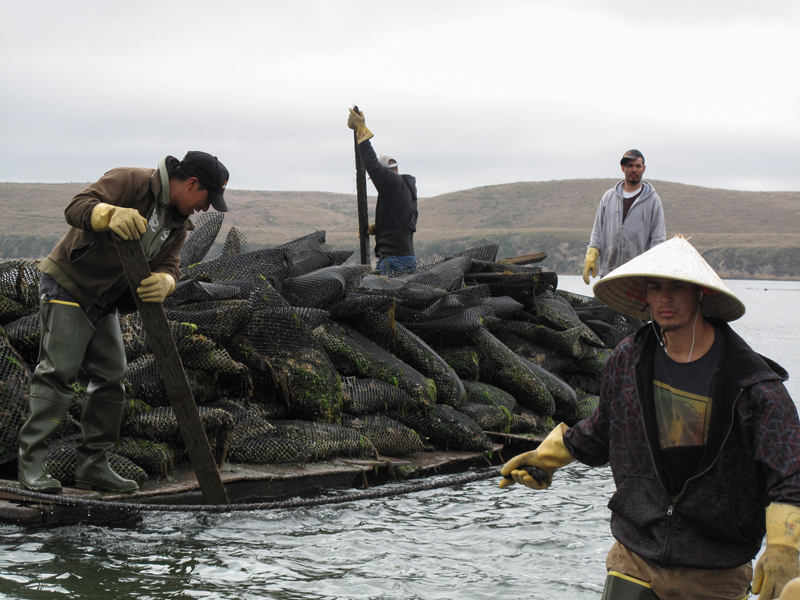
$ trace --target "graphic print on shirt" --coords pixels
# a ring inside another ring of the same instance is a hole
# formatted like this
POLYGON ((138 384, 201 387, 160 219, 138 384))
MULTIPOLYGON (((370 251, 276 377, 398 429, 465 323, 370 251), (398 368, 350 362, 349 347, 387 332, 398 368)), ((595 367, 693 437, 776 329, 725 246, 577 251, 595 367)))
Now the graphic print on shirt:
POLYGON ((679 390, 662 382, 654 381, 654 385, 656 417, 659 433, 660 444, 662 449, 684 446, 700 446, 706 443, 710 422, 712 398, 679 390))

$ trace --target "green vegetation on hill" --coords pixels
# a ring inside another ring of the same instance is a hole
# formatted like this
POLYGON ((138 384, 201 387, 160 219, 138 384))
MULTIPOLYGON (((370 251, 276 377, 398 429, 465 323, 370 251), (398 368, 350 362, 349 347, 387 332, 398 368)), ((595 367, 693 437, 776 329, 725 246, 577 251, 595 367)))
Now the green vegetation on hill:
MULTIPOLYGON (((579 274, 600 196, 617 181, 610 178, 537 182, 523 182, 475 188, 421 199, 415 249, 420 259, 431 260, 435 254, 451 253, 478 239, 487 239, 500 244, 499 258, 544 251, 549 255, 544 265, 563 274, 579 274)), ((661 181, 651 181, 663 201, 668 237, 678 233, 686 235, 723 277, 800 279, 800 192, 747 192, 713 189, 661 181)), ((329 245, 358 250, 355 195, 318 192, 251 191, 230 189, 226 194, 230 208, 216 248, 220 248, 229 227, 235 227, 247 236, 249 250, 275 245, 317 230, 326 230, 329 245)), ((48 184, 0 183, 0 199, 7 215, 2 226, 0 258, 42 258, 66 230, 62 212, 71 198, 86 187, 86 183, 48 184)), ((375 198, 370 197, 370 207, 373 211, 375 198)))

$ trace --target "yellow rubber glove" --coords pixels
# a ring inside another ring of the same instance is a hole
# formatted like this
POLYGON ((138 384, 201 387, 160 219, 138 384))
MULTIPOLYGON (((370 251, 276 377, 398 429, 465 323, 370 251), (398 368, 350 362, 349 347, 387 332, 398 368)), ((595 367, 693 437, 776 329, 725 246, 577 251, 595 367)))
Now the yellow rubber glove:
POLYGON ((118 207, 104 203, 99 203, 93 210, 91 216, 91 225, 94 231, 101 232, 112 230, 124 240, 135 239, 139 239, 146 230, 147 221, 137 210, 132 208, 118 207))
POLYGON ((800 576, 800 507, 772 502, 766 509, 766 526, 767 544, 764 552, 757 562, 754 574, 752 588, 754 593, 759 594, 759 600, 777 598, 787 583, 794 578, 800 576))
POLYGON ((157 272, 142 280, 140 287, 136 291, 143 302, 160 303, 174 291, 176 284, 172 275, 165 273, 157 272))
POLYGON ((517 483, 521 483, 532 489, 540 490, 548 488, 552 482, 553 475, 556 470, 575 461, 568 451, 563 442, 563 434, 569 429, 565 423, 561 423, 552 430, 536 450, 518 455, 507 462, 501 469, 501 474, 505 477, 500 482, 499 487, 505 488, 517 483), (549 478, 545 481, 539 481, 529 475, 525 468, 527 466, 535 467, 545 472, 549 478))
POLYGON ((351 129, 356 132, 356 138, 358 145, 364 141, 371 139, 373 136, 372 132, 366 127, 364 113, 359 114, 352 109, 348 109, 350 114, 346 125, 351 129))
POLYGON ((376 224, 372 223, 374 224, 370 224, 367 231, 367 235, 374 236, 377 232, 377 228, 376 224))
POLYGON ((583 279, 585 284, 589 285, 590 281, 590 277, 596 277, 597 268, 596 267, 596 261, 600 254, 600 251, 596 248, 589 246, 587 250, 583 272, 583 279))

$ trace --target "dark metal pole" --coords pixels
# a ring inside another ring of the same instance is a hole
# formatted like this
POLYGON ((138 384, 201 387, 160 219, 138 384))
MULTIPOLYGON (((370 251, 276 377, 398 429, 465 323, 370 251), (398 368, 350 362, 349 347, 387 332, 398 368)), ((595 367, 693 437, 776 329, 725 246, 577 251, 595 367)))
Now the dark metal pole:
POLYGON ((204 499, 207 504, 230 504, 228 499, 195 403, 194 399, 161 303, 144 303, 135 291, 151 273, 140 240, 123 241, 112 233, 115 243, 145 329, 149 337, 151 349, 155 357, 158 370, 167 392, 204 499))
MULTIPOLYGON (((367 232, 369 225, 368 206, 366 184, 366 173, 359 153, 357 137, 357 133, 354 131, 357 200, 361 264, 366 265, 371 265, 369 246, 369 236, 367 232)), ((360 115, 361 113, 356 105, 353 110, 360 115)))

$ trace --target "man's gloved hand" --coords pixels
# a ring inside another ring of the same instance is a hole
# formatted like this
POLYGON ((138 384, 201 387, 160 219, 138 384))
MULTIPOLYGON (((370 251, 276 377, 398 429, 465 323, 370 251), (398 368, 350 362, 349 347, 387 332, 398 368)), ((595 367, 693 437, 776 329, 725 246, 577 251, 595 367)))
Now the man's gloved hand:
POLYGON ((348 110, 350 114, 346 125, 351 129, 356 132, 356 139, 358 144, 359 144, 373 137, 372 132, 366 127, 365 120, 363 113, 360 114, 355 112, 352 108, 348 110))
POLYGON ((160 303, 174 291, 176 284, 172 275, 165 273, 157 272, 142 280, 140 287, 136 291, 143 302, 160 303))
POLYGON ((373 236, 376 235, 377 231, 377 227, 375 223, 371 224, 370 224, 367 230, 367 235, 373 236))
POLYGON ((505 478, 499 482, 499 487, 505 488, 518 483, 523 484, 532 489, 540 490, 548 488, 552 482, 553 475, 556 470, 575 461, 568 451, 563 442, 563 434, 569 429, 565 423, 561 423, 552 430, 536 450, 518 455, 507 462, 501 469, 501 474, 505 478), (525 469, 526 466, 535 467, 545 472, 549 478, 544 481, 540 481, 531 476, 525 469))
POLYGON ((99 232, 112 231, 118 235, 124 240, 135 239, 139 239, 146 230, 147 221, 137 210, 132 208, 118 207, 104 203, 98 203, 91 212, 91 226, 93 230, 99 232))
POLYGON ((589 246, 587 250, 583 272, 583 280, 586 285, 590 285, 590 277, 596 277, 597 268, 596 267, 596 261, 600 254, 600 251, 596 248, 589 246))
POLYGON ((764 552, 758 561, 755 569, 752 588, 754 593, 759 594, 759 600, 777 598, 787 583, 794 578, 800 576, 800 507, 772 502, 766 509, 767 544, 764 552))

